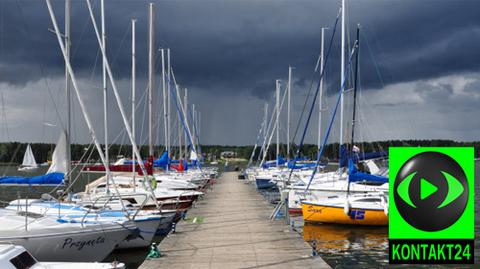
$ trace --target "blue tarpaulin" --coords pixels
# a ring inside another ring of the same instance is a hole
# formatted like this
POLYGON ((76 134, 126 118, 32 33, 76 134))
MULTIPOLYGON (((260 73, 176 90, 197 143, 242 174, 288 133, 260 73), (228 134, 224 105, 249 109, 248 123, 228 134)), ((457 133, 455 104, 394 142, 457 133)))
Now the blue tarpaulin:
POLYGON ((278 161, 278 165, 282 165, 286 163, 287 162, 282 156, 278 156, 277 159, 278 160, 269 161, 265 162, 262 166, 263 168, 276 167, 278 161))
MULTIPOLYGON (((293 161, 289 161, 287 166, 288 166, 289 169, 297 169, 308 168, 312 168, 316 166, 316 162, 302 163, 296 162, 292 160, 293 161)), ((319 164, 319 166, 325 166, 325 164, 319 164)))
MULTIPOLYGON (((134 161, 130 159, 129 160, 125 160, 123 164, 128 165, 135 164, 133 163, 138 164, 138 163, 136 160, 134 161)), ((146 161, 143 160, 142 162, 144 165, 146 161)))
POLYGON ((54 172, 55 173, 50 173, 43 175, 31 177, 27 177, 11 176, 0 177, 0 184, 13 184, 36 185, 55 185, 62 184, 63 182, 64 177, 64 173, 54 172))
POLYGON ((349 182, 353 182, 366 181, 371 182, 386 183, 388 182, 388 178, 386 177, 375 175, 370 174, 358 171, 353 159, 349 159, 349 182))
POLYGON ((166 168, 166 167, 169 163, 170 159, 169 161, 168 151, 164 151, 162 155, 159 159, 154 160, 154 167, 157 167, 166 168))
POLYGON ((388 156, 388 153, 384 151, 374 152, 357 152, 359 153, 353 152, 349 152, 345 144, 341 146, 341 151, 339 165, 341 167, 347 167, 349 159, 353 159, 355 163, 356 162, 371 159, 384 157, 388 156))

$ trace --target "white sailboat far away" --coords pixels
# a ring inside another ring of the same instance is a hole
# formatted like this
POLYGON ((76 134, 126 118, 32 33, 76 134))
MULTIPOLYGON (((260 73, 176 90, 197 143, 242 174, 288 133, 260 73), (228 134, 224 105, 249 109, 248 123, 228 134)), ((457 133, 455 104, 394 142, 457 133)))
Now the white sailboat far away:
POLYGON ((19 166, 18 171, 30 171, 35 170, 38 168, 38 164, 37 164, 30 144, 28 144, 24 155, 22 164, 19 166))

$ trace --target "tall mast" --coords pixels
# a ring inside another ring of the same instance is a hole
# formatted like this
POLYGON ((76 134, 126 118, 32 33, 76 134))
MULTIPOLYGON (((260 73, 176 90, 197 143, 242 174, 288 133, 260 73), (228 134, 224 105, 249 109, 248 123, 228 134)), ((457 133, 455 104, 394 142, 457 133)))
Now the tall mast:
MULTIPOLYGON (((66 137, 66 172, 64 180, 68 185, 70 183, 71 159, 71 106, 71 101, 70 76, 68 70, 67 64, 65 64, 65 82, 66 104, 67 108, 66 115, 66 131, 65 129, 66 137)), ((70 32, 71 25, 70 20, 71 0, 66 0, 65 3, 65 43, 66 57, 69 62, 70 58, 70 49, 71 45, 70 32)))
MULTIPOLYGON (((88 129, 97 150, 100 158, 102 162, 105 167, 106 174, 109 175, 110 173, 109 166, 102 149, 99 141, 96 135, 91 121, 86 109, 86 107, 80 94, 76 80, 75 75, 71 66, 69 58, 67 58, 66 49, 63 42, 55 16, 53 10, 50 0, 46 0, 47 6, 57 39, 59 45, 70 77, 72 85, 76 95, 80 108, 82 112, 88 129)), ((97 39, 100 45, 101 41, 96 28, 97 39)), ((122 199, 120 199, 120 203, 123 209, 125 209, 125 207, 122 199)), ((89 11, 91 12, 90 2, 86 1, 89 6, 89 11)), ((120 195, 117 188, 115 188, 117 195, 120 195)), ((102 56, 104 51, 102 46, 102 56)), ((129 217, 129 213, 127 212, 127 213, 129 217)))
MULTIPOLYGON (((131 56, 132 65, 131 69, 132 75, 131 73, 131 78, 132 86, 131 84, 132 96, 132 108, 131 106, 132 112, 132 137, 135 142, 135 120, 136 90, 135 85, 136 87, 136 74, 135 70, 136 60, 135 56, 136 58, 135 52, 136 54, 135 41, 136 43, 135 29, 136 19, 131 19, 132 33, 131 56)), ((136 177, 135 152, 134 144, 132 142, 132 161, 133 159, 132 171, 134 191, 136 190, 136 186, 135 177, 136 177)))
MULTIPOLYGON (((197 135, 198 139, 196 140, 200 140, 201 134, 201 111, 198 111, 197 114, 198 114, 197 117, 197 135)), ((197 143, 199 143, 198 147, 199 151, 200 154, 201 152, 200 141, 197 143)))
MULTIPOLYGON (((268 114, 268 104, 269 103, 265 102, 264 107, 264 116, 261 129, 258 136, 258 142, 263 141, 261 140, 265 141, 268 132, 269 126, 267 126, 267 124, 268 118, 267 120, 268 114)), ((260 149, 259 153, 257 157, 257 163, 261 156, 262 156, 265 143, 266 142, 262 142, 262 145, 260 149)), ((252 154, 252 162, 253 160, 253 159, 255 151, 253 151, 252 154)))
MULTIPOLYGON (((181 113, 177 113, 178 115, 178 142, 179 154, 179 158, 177 159, 182 159, 183 153, 183 148, 182 143, 183 137, 182 126, 181 113)), ((175 84, 176 90, 179 92, 181 92, 180 86, 177 84, 175 84)), ((181 102, 179 102, 180 104, 180 106, 182 106, 181 102)), ((180 99, 179 101, 181 101, 180 99)))
POLYGON ((263 126, 264 126, 263 128, 264 130, 262 131, 263 135, 264 136, 268 135, 266 134, 268 130, 267 131, 268 113, 268 102, 265 102, 264 107, 264 111, 263 126))
POLYGON ((293 67, 289 66, 288 79, 288 94, 287 99, 288 97, 287 104, 287 159, 289 158, 290 154, 290 126, 291 100, 291 88, 292 72, 292 68, 293 67))
MULTIPOLYGON (((342 0, 342 5, 341 10, 342 14, 341 33, 341 64, 340 83, 340 87, 343 87, 342 83, 344 78, 345 69, 344 71, 345 65, 345 8, 345 0, 342 0)), ((343 121, 344 113, 344 90, 342 90, 340 98, 340 129, 339 136, 340 134, 339 141, 339 157, 341 157, 341 148, 343 144, 343 121)))
MULTIPOLYGON (((90 0, 86 0, 90 15, 91 20, 94 28, 98 43, 101 49, 102 57, 105 59, 107 72, 117 105, 125 127, 127 135, 131 142, 134 146, 136 158, 143 173, 146 178, 147 172, 143 164, 141 156, 136 143, 133 138, 129 120, 125 111, 123 107, 124 107, 114 79, 112 73, 110 66, 106 57, 105 51, 101 45, 101 38, 98 29, 90 0)), ((72 77, 72 81, 75 81, 74 76, 71 70, 71 66, 69 66, 69 71, 72 77)), ((155 196, 151 187, 150 184, 146 184, 150 187, 151 192, 154 198, 155 196)), ((49 9, 51 9, 50 0, 46 0, 49 5, 49 9)), ((100 151, 101 158, 104 163, 103 156, 102 151, 100 151)), ((78 91, 76 85, 74 85, 76 91, 78 96, 78 91)), ((154 200, 158 208, 159 206, 156 199, 154 200)), ((85 114, 84 108, 82 103, 82 110, 85 114)), ((118 190, 116 187, 115 189, 118 195, 118 190)), ((56 28, 57 36, 59 31, 56 28)), ((114 180, 112 177, 112 181, 114 184, 114 180)), ((90 131, 93 132, 93 131, 90 127, 90 131)), ((109 164, 106 164, 107 169, 109 164)), ((106 173, 109 173, 108 169, 106 173)), ((123 206, 123 202, 121 201, 121 202, 123 206)))
MULTIPOLYGON (((107 83, 106 64, 105 59, 106 58, 102 57, 102 67, 103 89, 103 95, 104 129, 104 138, 105 154, 105 158, 108 164, 110 163, 109 158, 109 152, 108 147, 109 149, 108 136, 108 110, 107 97, 108 99, 107 92, 107 83)), ((105 19, 104 0, 101 0, 101 26, 102 48, 106 53, 106 44, 105 23, 105 19)), ((110 176, 111 175, 107 174, 106 181, 106 192, 109 193, 109 186, 110 176)))
POLYGON ((351 148, 353 151, 354 141, 354 133, 356 117, 356 106, 357 86, 358 78, 359 58, 359 50, 360 46, 359 41, 360 43, 359 37, 360 29, 360 25, 357 25, 356 42, 356 52, 355 73, 354 81, 353 98, 353 108, 351 138, 351 148))
MULTIPOLYGON (((319 150, 321 146, 322 132, 322 124, 323 104, 323 89, 325 81, 324 76, 325 75, 321 76, 320 86, 319 99, 319 110, 318 131, 318 140, 317 142, 318 148, 319 150)), ((325 29, 328 29, 323 27, 321 29, 321 43, 320 64, 320 74, 323 74, 324 66, 324 39, 325 29)))
POLYGON ((161 55, 161 61, 162 91, 163 104, 164 132, 164 147, 166 151, 167 149, 167 139, 168 135, 167 130, 167 117, 166 94, 167 96, 166 89, 165 70, 165 51, 162 47, 162 49, 160 49, 161 55))
POLYGON ((192 144, 195 145, 196 145, 195 129, 196 127, 196 115, 195 104, 192 104, 192 130, 193 128, 192 137, 192 144))
POLYGON ((197 144, 198 142, 197 149, 198 152, 197 157, 200 158, 201 158, 201 155, 202 151, 200 142, 201 132, 201 111, 198 111, 197 114, 197 144))
POLYGON ((149 70, 148 105, 149 113, 148 117, 149 123, 149 155, 152 156, 154 155, 154 143, 153 139, 154 135, 153 118, 153 109, 154 75, 154 51, 155 47, 154 32, 154 3, 150 3, 149 6, 149 70))
MULTIPOLYGON (((184 124, 188 126, 188 90, 189 89, 185 88, 184 99, 184 105, 183 103, 184 109, 183 107, 184 113, 184 124)), ((184 141, 185 147, 185 151, 184 149, 185 155, 185 159, 187 158, 188 152, 188 137, 186 133, 185 136, 184 141)))
POLYGON ((264 152, 265 145, 270 127, 270 121, 268 121, 268 104, 269 103, 265 102, 265 107, 264 116, 265 116, 264 120, 265 122, 263 136, 262 140, 263 140, 258 157, 257 158, 257 162, 259 161, 264 152))
POLYGON ((167 75, 167 92, 166 96, 167 100, 166 107, 167 105, 167 150, 169 157, 171 153, 171 119, 170 112, 171 114, 170 101, 170 85, 171 75, 170 68, 171 70, 170 57, 170 50, 168 47, 167 52, 167 71, 166 69, 167 75))
POLYGON ((277 79, 276 82, 276 126, 276 160, 277 168, 279 164, 278 159, 280 151, 279 138, 279 127, 280 105, 280 80, 277 79))

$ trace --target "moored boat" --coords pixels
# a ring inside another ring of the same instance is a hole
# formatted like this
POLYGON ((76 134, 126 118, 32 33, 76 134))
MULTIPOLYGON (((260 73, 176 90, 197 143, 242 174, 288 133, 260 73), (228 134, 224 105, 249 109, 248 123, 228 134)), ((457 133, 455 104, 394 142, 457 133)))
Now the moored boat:
POLYGON ((35 269, 63 269, 67 268, 72 269, 82 269, 86 268, 93 269, 124 269, 125 267, 123 263, 114 262, 110 263, 88 263, 84 262, 80 263, 76 262, 40 262, 34 257, 23 247, 18 245, 8 244, 0 244, 0 268, 5 269, 22 269, 26 268, 35 269))
POLYGON ((381 193, 377 194, 369 194, 350 195, 346 197, 333 197, 317 201, 307 201, 303 202, 302 207, 303 218, 305 222, 333 223, 334 224, 360 225, 377 226, 384 226, 388 225, 388 200, 385 195, 381 193))
POLYGON ((62 262, 66 261, 85 262, 101 261, 110 254, 116 246, 130 235, 137 229, 133 222, 104 223, 95 221, 73 222, 55 218, 50 216, 40 216, 30 213, 26 216, 22 216, 11 210, 4 209, 0 211, 0 221, 3 225, 0 229, 0 242, 13 243, 24 247, 38 259, 42 261, 62 262))
POLYGON ((22 164, 19 166, 18 171, 30 171, 35 170, 39 167, 36 161, 30 144, 27 144, 27 146, 23 159, 22 164))

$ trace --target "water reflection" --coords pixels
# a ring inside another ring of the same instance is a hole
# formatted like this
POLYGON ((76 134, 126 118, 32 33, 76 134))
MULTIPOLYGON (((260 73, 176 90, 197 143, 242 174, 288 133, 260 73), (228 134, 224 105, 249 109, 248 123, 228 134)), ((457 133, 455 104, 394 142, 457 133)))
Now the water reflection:
POLYGON ((379 266, 388 264, 388 256, 385 254, 388 247, 388 229, 385 227, 364 227, 320 224, 318 225, 306 224, 303 228, 303 239, 311 244, 315 242, 319 253, 327 262, 334 267, 346 267, 368 265, 374 265, 379 266), (345 255, 348 255, 348 259, 345 259, 345 255))

